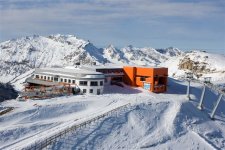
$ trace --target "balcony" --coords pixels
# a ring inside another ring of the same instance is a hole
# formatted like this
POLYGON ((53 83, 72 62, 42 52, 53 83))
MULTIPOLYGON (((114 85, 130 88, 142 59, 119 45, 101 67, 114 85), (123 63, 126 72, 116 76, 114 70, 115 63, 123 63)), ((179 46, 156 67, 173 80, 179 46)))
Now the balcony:
POLYGON ((154 88, 153 92, 158 93, 165 92, 166 90, 166 86, 162 84, 160 85, 155 85, 154 88))

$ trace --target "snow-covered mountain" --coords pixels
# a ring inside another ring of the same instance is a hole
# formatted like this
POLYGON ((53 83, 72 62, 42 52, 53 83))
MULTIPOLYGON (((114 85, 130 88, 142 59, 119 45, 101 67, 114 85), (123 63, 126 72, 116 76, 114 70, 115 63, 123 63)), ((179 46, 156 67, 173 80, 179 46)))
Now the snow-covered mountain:
POLYGON ((175 59, 171 59, 161 64, 169 68, 169 72, 170 76, 177 77, 184 76, 186 71, 187 72, 193 72, 194 76, 197 78, 202 79, 205 77, 212 77, 212 81, 216 81, 214 82, 220 81, 220 80, 224 82, 225 80, 225 65, 224 67, 225 61, 225 55, 219 54, 209 53, 204 51, 200 51, 192 50, 194 51, 190 51, 186 52, 179 56, 175 59))
POLYGON ((138 48, 131 45, 119 49, 111 45, 105 48, 98 48, 88 41, 80 39, 73 35, 62 35, 58 34, 56 35, 52 35, 45 37, 36 35, 7 41, 0 43, 0 82, 6 82, 11 81, 19 76, 32 69, 38 67, 49 67, 56 66, 60 67, 76 65, 78 62, 82 64, 92 64, 94 61, 98 64, 115 64, 124 65, 128 64, 133 65, 158 66, 163 66, 168 67, 170 76, 178 77, 184 75, 188 71, 193 71, 197 77, 203 77, 209 75, 216 78, 225 79, 225 67, 222 65, 225 64, 225 55, 212 54, 202 51, 195 51, 185 52, 175 48, 171 47, 164 49, 157 49, 146 47, 142 48, 138 48))
POLYGON ((114 45, 109 45, 108 47, 103 49, 103 56, 109 61, 113 63, 127 63, 130 61, 125 58, 123 53, 121 53, 121 51, 113 46, 114 45))
POLYGON ((172 47, 164 49, 157 49, 146 47, 142 48, 138 48, 134 47, 131 45, 128 46, 120 49, 116 49, 113 45, 111 45, 104 49, 103 53, 105 58, 111 62, 118 63, 118 62, 123 63, 133 64, 138 65, 150 65, 152 66, 159 65, 163 62, 167 61, 167 60, 177 56, 180 56, 183 52, 176 48, 172 48, 172 47))
POLYGON ((73 35, 62 35, 58 34, 56 35, 52 35, 45 37, 36 35, 7 41, 0 43, 0 77, 0 81, 7 82, 31 69, 36 67, 67 66, 72 66, 79 62, 79 63, 84 64, 90 64, 94 62, 101 64, 105 63, 124 64, 151 65, 158 65, 172 57, 179 56, 182 52, 177 49, 170 48, 166 49, 156 50, 152 48, 137 48, 130 46, 121 49, 117 49, 110 45, 109 47, 102 49, 103 48, 97 49, 93 44, 88 41, 83 40, 78 38, 73 35))
POLYGON ((7 76, 8 81, 9 80, 23 73, 24 73, 32 68, 38 67, 53 66, 59 66, 74 65, 78 62, 85 64, 89 64, 96 61, 103 64, 104 58, 98 49, 91 43, 85 40, 79 39, 72 35, 57 35, 53 35, 46 37, 34 35, 34 36, 20 38, 20 39, 5 41, 7 42, 0 43, 0 75, 2 76, 1 80, 5 80, 7 76))

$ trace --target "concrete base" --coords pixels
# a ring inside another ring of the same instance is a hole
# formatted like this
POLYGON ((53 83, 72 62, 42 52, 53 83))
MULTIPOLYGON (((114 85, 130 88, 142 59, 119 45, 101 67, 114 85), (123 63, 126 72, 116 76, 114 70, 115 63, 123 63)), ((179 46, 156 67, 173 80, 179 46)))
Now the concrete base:
POLYGON ((191 98, 188 94, 187 96, 187 99, 190 100, 191 100, 191 98))
POLYGON ((203 109, 203 107, 202 106, 198 106, 197 108, 202 111, 203 109))
POLYGON ((215 118, 210 116, 210 119, 214 121, 215 121, 215 118))

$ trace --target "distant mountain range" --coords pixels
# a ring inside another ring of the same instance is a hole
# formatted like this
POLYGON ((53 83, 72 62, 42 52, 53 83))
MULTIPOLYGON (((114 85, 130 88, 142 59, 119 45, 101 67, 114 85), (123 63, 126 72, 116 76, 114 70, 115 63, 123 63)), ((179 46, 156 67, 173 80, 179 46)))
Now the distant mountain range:
POLYGON ((124 48, 118 49, 111 45, 105 48, 98 48, 88 41, 83 40, 78 38, 73 35, 62 35, 59 34, 55 35, 51 35, 46 37, 37 35, 24 37, 17 39, 7 41, 0 43, 0 82, 7 82, 32 69, 38 67, 51 67, 56 66, 60 67, 77 65, 77 63, 84 64, 91 64, 94 62, 101 65, 113 64, 122 65, 134 65, 157 66, 162 66, 169 67, 170 75, 173 76, 179 76, 181 70, 193 70, 197 74, 201 76, 208 73, 221 73, 225 74, 225 67, 221 64, 225 63, 225 55, 210 54, 205 52, 193 51, 185 52, 173 47, 162 49, 156 49, 147 47, 141 48, 137 48, 130 45, 124 48))

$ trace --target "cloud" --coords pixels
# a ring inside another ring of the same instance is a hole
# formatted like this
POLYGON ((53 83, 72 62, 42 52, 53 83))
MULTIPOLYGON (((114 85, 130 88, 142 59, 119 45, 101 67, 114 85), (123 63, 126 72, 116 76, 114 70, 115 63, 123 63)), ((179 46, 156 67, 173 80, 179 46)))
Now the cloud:
POLYGON ((146 35, 146 31, 156 34, 151 36, 156 36, 160 38, 165 36, 166 38, 172 35, 182 35, 186 34, 188 38, 192 34, 191 30, 196 31, 186 27, 185 23, 190 22, 195 24, 201 21, 209 20, 211 23, 216 19, 216 23, 221 22, 225 16, 224 1, 220 0, 211 1, 207 0, 193 0, 181 2, 177 0, 99 0, 35 0, 37 1, 29 0, 0 0, 0 32, 4 34, 5 37, 0 37, 3 38, 17 34, 24 36, 23 34, 31 34, 35 33, 40 34, 60 31, 69 32, 69 31, 73 32, 75 28, 83 31, 80 32, 90 32, 92 30, 96 30, 95 37, 99 35, 98 31, 102 31, 106 34, 111 34, 116 37, 120 32, 125 37, 135 36, 144 37, 152 38, 146 35), (143 30, 141 31, 134 31, 135 30, 143 30), (153 29, 150 31, 151 26, 153 29), (162 34, 168 34, 166 36, 162 34))
POLYGON ((29 32, 43 32, 48 30, 52 31, 54 27, 58 30, 60 26, 66 26, 70 25, 70 28, 77 25, 82 26, 93 26, 93 28, 97 28, 97 26, 106 26, 112 28, 113 26, 117 26, 120 22, 125 22, 126 20, 134 22, 142 22, 148 24, 156 23, 157 24, 163 24, 166 18, 177 17, 191 19, 222 17, 223 14, 220 6, 207 2, 200 2, 196 3, 188 2, 183 3, 177 2, 145 0, 106 0, 80 1, 80 2, 56 0, 55 1, 49 0, 42 1, 42 0, 33 1, 29 0, 10 0, 6 1, 0 1, 0 5, 5 8, 0 10, 1 19, 0 20, 0 32, 10 32, 12 29, 12 32, 20 32, 24 31, 25 33, 29 32))
POLYGON ((145 0, 106 0, 98 0, 78 2, 57 0, 53 2, 52 0, 48 0, 44 1, 41 0, 33 2, 29 0, 10 0, 7 2, 0 1, 0 3, 3 8, 1 11, 1 20, 4 22, 12 22, 12 20, 32 21, 34 22, 43 20, 50 21, 64 21, 81 23, 96 23, 120 20, 121 19, 133 19, 137 18, 142 19, 155 19, 165 17, 178 17, 197 18, 202 17, 217 16, 223 14, 223 9, 219 6, 213 3, 205 2, 192 3, 194 2, 186 2, 182 3, 178 2, 161 1, 145 0))
POLYGON ((118 21, 129 19, 134 19, 148 22, 150 20, 154 20, 167 18, 172 17, 181 17, 194 19, 214 17, 224 17, 224 12, 223 8, 219 4, 206 1, 201 1, 196 3, 192 2, 172 2, 165 0, 157 0, 159 1, 151 0, 101 0, 79 1, 49 0, 38 0, 34 1, 28 0, 11 0, 5 1, 1 0, 0 3, 1 10, 0 11, 1 18, 0 22, 2 26, 7 26, 14 23, 21 23, 25 22, 37 24, 51 23, 61 23, 65 22, 79 24, 108 24, 115 23, 118 21))

